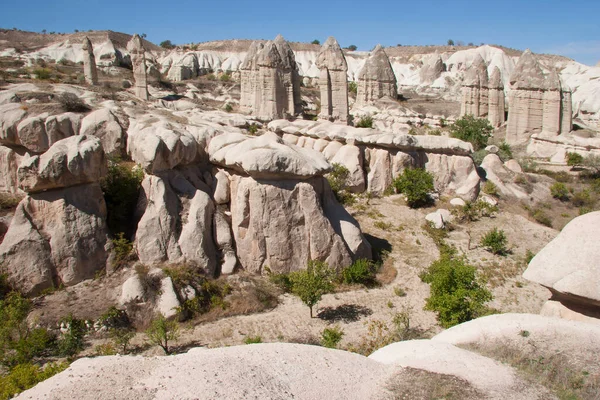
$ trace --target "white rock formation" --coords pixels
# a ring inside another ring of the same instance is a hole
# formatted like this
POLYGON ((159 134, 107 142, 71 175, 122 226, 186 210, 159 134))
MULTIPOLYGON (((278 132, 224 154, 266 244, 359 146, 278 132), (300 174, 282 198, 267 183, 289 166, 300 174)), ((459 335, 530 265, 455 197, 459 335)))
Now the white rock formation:
POLYGON ((125 133, 122 124, 125 125, 125 121, 120 122, 115 113, 107 108, 101 108, 90 113, 81 120, 81 127, 79 133, 82 135, 92 135, 99 138, 107 155, 112 156, 124 156, 126 144, 125 133))
POLYGON ((255 93, 254 108, 254 115, 263 120, 270 120, 284 117, 288 105, 287 101, 287 93, 283 83, 283 62, 280 54, 276 46, 273 42, 267 42, 264 47, 258 53, 257 58, 258 72, 256 82, 254 86, 255 93))
POLYGON ((397 81, 389 59, 385 51, 381 45, 377 45, 365 62, 358 76, 357 94, 355 107, 361 107, 372 103, 384 97, 388 97, 392 99, 397 99, 398 94, 397 89, 397 81))
POLYGON ((420 74, 421 84, 430 85, 440 77, 445 70, 445 66, 441 57, 437 51, 432 55, 427 58, 418 74, 420 74))
POLYGON ((499 67, 494 67, 493 71, 490 77, 489 84, 489 96, 488 113, 487 118, 491 125, 496 128, 502 125, 505 121, 505 97, 503 81, 499 67))
POLYGON ((487 69, 487 65, 481 56, 478 54, 472 64, 468 69, 463 83, 462 90, 461 115, 471 115, 478 118, 488 116, 489 100, 489 81, 487 69))
POLYGON ((273 42, 275 45, 281 57, 282 63, 282 80, 285 96, 286 112, 290 115, 298 115, 302 110, 300 87, 300 77, 297 64, 295 59, 295 55, 288 42, 284 39, 282 35, 278 35, 273 42))
POLYGON ((320 53, 317 57, 316 64, 320 71, 319 82, 321 105, 321 110, 319 118, 332 121, 347 122, 349 116, 348 95, 347 72, 348 68, 344 54, 335 38, 330 36, 321 49, 320 53))
POLYGON ((98 76, 95 59, 93 47, 90 39, 86 36, 84 40, 82 49, 84 53, 84 74, 86 82, 90 85, 98 85, 98 76))
POLYGON ((258 76, 258 66, 257 62, 258 58, 258 53, 263 49, 264 45, 258 41, 253 41, 241 66, 240 65, 241 81, 240 111, 244 113, 254 113, 257 98, 256 94, 258 89, 256 87, 258 76))
POLYGON ((149 100, 149 95, 147 85, 147 77, 145 57, 145 50, 141 39, 139 35, 135 34, 127 45, 127 49, 130 53, 133 67, 134 87, 134 92, 135 96, 143 100, 149 100))

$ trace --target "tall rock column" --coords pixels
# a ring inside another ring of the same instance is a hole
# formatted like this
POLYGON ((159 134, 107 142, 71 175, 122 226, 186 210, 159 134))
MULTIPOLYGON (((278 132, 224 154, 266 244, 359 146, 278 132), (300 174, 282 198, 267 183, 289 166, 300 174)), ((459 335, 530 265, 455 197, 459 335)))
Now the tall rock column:
POLYGON ((127 49, 130 53, 133 67, 134 87, 134 92, 137 97, 144 100, 149 100, 149 95, 147 85, 147 78, 145 60, 145 50, 143 46, 142 40, 139 35, 135 34, 127 45, 127 49))
POLYGON ((241 87, 240 110, 245 113, 253 113, 256 107, 255 100, 256 98, 255 93, 257 89, 256 83, 258 75, 258 63, 257 65, 258 52, 264 48, 262 43, 254 41, 251 45, 245 58, 240 68, 241 76, 241 87))
POLYGON ((383 97, 389 97, 393 99, 397 99, 397 81, 389 59, 382 46, 378 44, 372 52, 366 61, 358 76, 358 83, 356 103, 357 108, 370 104, 383 97))
POLYGON ((553 136, 559 134, 561 129, 561 109, 562 105, 561 92, 561 84, 556 70, 552 70, 548 78, 546 79, 543 97, 543 107, 542 130, 545 133, 553 136))
POLYGON ((347 72, 347 63, 342 50, 334 37, 329 37, 323 46, 317 57, 316 64, 320 71, 319 82, 321 97, 321 112, 318 118, 334 121, 338 121, 347 123, 349 114, 348 97, 347 72))
POLYGON ((479 76, 480 85, 479 89, 480 93, 479 102, 479 117, 485 117, 488 115, 489 95, 489 77, 487 69, 488 67, 483 58, 478 54, 474 62, 473 68, 476 69, 479 76))
POLYGON ((498 127, 505 122, 505 102, 504 87, 499 67, 494 67, 494 68, 489 81, 489 87, 488 120, 493 127, 498 127))
POLYGON ((274 43, 280 55, 282 63, 282 80, 285 91, 285 96, 286 112, 291 115, 296 115, 301 113, 300 78, 294 53, 289 44, 280 34, 275 38, 274 43))
POLYGON ((565 134, 569 133, 572 129, 572 93, 570 88, 565 84, 561 82, 561 131, 560 129, 561 134, 565 134))
POLYGON ((287 97, 283 82, 282 70, 283 66, 279 51, 274 43, 269 41, 265 45, 263 49, 258 52, 257 59, 258 71, 255 92, 256 97, 255 102, 255 114, 259 119, 268 120, 283 118, 287 105, 286 101, 287 97))
POLYGON ((470 115, 478 117, 480 113, 480 80, 478 72, 475 68, 469 68, 466 73, 465 78, 463 81, 462 90, 461 111, 461 115, 470 115))
POLYGON ((97 70, 93 48, 92 44, 89 38, 86 36, 83 43, 84 59, 84 74, 86 82, 90 85, 94 85, 94 86, 98 84, 98 77, 97 70))

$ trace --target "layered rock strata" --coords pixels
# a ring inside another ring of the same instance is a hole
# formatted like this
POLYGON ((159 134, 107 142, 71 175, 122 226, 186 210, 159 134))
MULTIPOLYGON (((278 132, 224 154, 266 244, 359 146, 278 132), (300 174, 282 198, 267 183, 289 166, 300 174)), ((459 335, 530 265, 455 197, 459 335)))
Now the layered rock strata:
POLYGON ((348 68, 344 54, 335 38, 329 37, 321 49, 316 61, 316 64, 320 71, 319 82, 321 105, 321 110, 319 118, 333 121, 337 121, 347 123, 349 114, 348 96, 347 72, 348 68))

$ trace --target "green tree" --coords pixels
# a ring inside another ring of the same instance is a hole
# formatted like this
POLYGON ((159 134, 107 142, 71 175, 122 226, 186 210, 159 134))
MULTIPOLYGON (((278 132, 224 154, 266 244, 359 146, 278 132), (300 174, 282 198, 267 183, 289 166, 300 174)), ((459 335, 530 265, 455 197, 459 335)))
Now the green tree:
POLYGON ((568 166, 575 167, 581 166, 583 164, 584 160, 583 156, 577 153, 567 152, 565 158, 568 166))
POLYGON ((303 303, 309 307, 310 311, 310 317, 313 318, 313 308, 321 299, 323 295, 333 290, 333 282, 335 275, 334 271, 323 261, 310 260, 306 270, 296 271, 289 274, 292 289, 292 293, 299 297, 303 303))
POLYGON ((453 40, 451 39, 450 38, 447 42, 447 45, 450 46, 454 46, 455 44, 453 40))
POLYGON ((567 187, 564 183, 559 182, 555 182, 554 184, 550 186, 550 190, 552 197, 557 199, 561 201, 567 201, 569 198, 569 191, 567 187))
POLYGON ((321 346, 328 348, 337 348, 337 346, 342 339, 345 332, 339 326, 335 326, 331 328, 326 328, 322 331, 321 336, 321 346))
POLYGON ((159 46, 166 49, 172 49, 176 46, 169 40, 165 40, 160 43, 159 46))
POLYGON ((433 175, 422 168, 408 168, 403 171, 403 173, 394 180, 393 185, 398 193, 402 193, 406 196, 408 205, 412 208, 415 208, 427 205, 431 202, 431 198, 428 194, 434 191, 434 182, 433 175))
POLYGON ((320 41, 316 39, 312 41, 311 44, 318 45, 320 45, 320 41))
POLYGON ((483 118, 476 118, 471 115, 465 115, 450 126, 450 131, 451 137, 472 143, 475 151, 485 148, 489 139, 492 135, 493 129, 488 120, 483 118))
POLYGON ((147 337, 151 344, 160 346, 167 355, 170 354, 169 342, 179 339, 179 327, 176 321, 166 319, 164 315, 160 314, 151 323, 150 327, 145 332, 147 337))
POLYGON ((430 284, 430 296, 426 300, 425 309, 436 312, 441 326, 447 328, 465 322, 483 315, 486 310, 485 303, 492 300, 492 295, 485 287, 484 283, 478 278, 475 266, 467 265, 463 258, 443 257, 431 264, 426 272, 420 276, 422 281, 430 284))
POLYGON ((357 50, 357 46, 355 45, 351 45, 346 48, 350 51, 355 51, 357 50))
POLYGON ((489 251, 494 254, 501 255, 505 255, 508 251, 507 244, 508 246, 508 240, 503 230, 498 230, 497 228, 493 228, 485 234, 481 241, 481 245, 485 247, 489 251))
POLYGON ((357 83, 353 81, 349 81, 351 82, 348 82, 348 92, 353 94, 356 95, 357 93, 357 83))

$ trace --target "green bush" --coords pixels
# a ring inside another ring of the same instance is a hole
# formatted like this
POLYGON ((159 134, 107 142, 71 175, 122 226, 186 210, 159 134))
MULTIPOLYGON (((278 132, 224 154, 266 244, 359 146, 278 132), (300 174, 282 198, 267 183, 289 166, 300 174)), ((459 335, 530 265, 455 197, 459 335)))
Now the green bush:
POLYGON ((255 335, 257 336, 249 336, 244 339, 244 343, 247 344, 257 344, 262 343, 262 337, 259 335, 255 335))
POLYGON ((63 323, 66 327, 66 331, 57 339, 57 350, 59 355, 63 357, 72 357, 84 349, 84 337, 87 331, 87 328, 85 322, 74 317, 73 317, 72 313, 61 321, 61 326, 63 323))
POLYGON ((567 165, 573 167, 577 167, 582 165, 584 160, 583 156, 577 153, 575 153, 567 152, 565 157, 567 165))
POLYGON ((339 326, 335 326, 331 328, 326 328, 322 331, 321 336, 321 340, 320 342, 323 347, 330 348, 337 348, 338 344, 343 339, 344 332, 339 326))
POLYGON ((363 116, 355 125, 355 127, 360 128, 373 128, 373 118, 370 116, 363 116))
POLYGON ((313 318, 313 308, 321 299, 323 295, 333 290, 333 281, 336 273, 323 261, 310 260, 305 270, 296 271, 289 274, 292 289, 292 293, 299 297, 303 303, 309 307, 310 311, 310 317, 313 318))
POLYGON ((161 47, 167 49, 173 49, 175 47, 170 40, 164 40, 158 45, 161 47))
POLYGON ((530 211, 530 216, 537 222, 543 225, 548 227, 552 227, 552 221, 548 215, 542 210, 542 209, 538 208, 530 211))
POLYGON ((450 126, 450 131, 451 137, 472 143, 475 151, 477 151, 486 147, 488 140, 492 135, 493 129, 488 120, 483 118, 476 118, 471 115, 465 115, 450 126))
POLYGON ((210 73, 206 75, 207 80, 211 81, 215 81, 217 79, 215 75, 212 73, 210 73))
POLYGON ((513 158, 512 150, 509 144, 505 141, 503 141, 498 147, 499 149, 498 156, 505 162, 513 158))
POLYGON ((443 257, 430 265, 426 272, 421 275, 422 281, 430 284, 430 295, 427 299, 425 309, 436 312, 441 326, 447 328, 476 318, 484 314, 486 310, 485 303, 492 300, 492 295, 485 287, 484 283, 477 277, 476 267, 466 264, 464 259, 458 258, 443 257))
POLYGON ((179 338, 179 327, 176 321, 168 320, 162 314, 158 314, 158 316, 151 322, 150 326, 145 332, 148 339, 151 344, 160 346, 167 355, 170 354, 171 348, 169 347, 169 343, 179 338))
POLYGON ((478 200, 475 202, 465 202, 465 205, 453 209, 452 212, 457 218, 457 220, 462 221, 469 221, 471 222, 476 221, 483 217, 491 217, 494 213, 498 211, 498 207, 490 204, 482 200, 478 200))
POLYGON ((112 262, 112 266, 114 270, 117 270, 123 266, 127 265, 127 263, 135 259, 133 249, 133 243, 126 238, 125 237, 123 232, 119 232, 116 236, 116 238, 111 240, 113 246, 114 258, 112 262))
POLYGON ((349 81, 348 84, 348 92, 353 94, 356 95, 357 93, 357 83, 353 81, 349 81))
POLYGON ((350 284, 359 284, 370 285, 374 284, 375 280, 376 273, 377 267, 371 260, 365 259, 358 259, 353 263, 349 266, 342 270, 341 276, 343 283, 350 284))
POLYGON ((349 175, 349 169, 342 165, 337 163, 332 163, 332 170, 326 177, 333 192, 337 200, 342 204, 346 205, 350 205, 354 203, 354 196, 348 191, 347 182, 349 175))
POLYGON ((487 232, 481 240, 481 245, 489 251, 494 254, 499 255, 506 255, 508 252, 507 244, 508 246, 508 240, 503 230, 498 230, 497 228, 493 228, 493 229, 487 232))
POLYGON ((258 125, 255 124, 251 124, 248 126, 248 130, 249 134, 254 135, 256 135, 258 131, 258 125))
POLYGON ((432 200, 429 194, 434 191, 434 180, 433 175, 422 168, 408 168, 403 171, 402 175, 398 176, 393 182, 393 185, 397 192, 404 194, 406 196, 408 205, 412 208, 415 208, 431 204, 432 200))
POLYGON ((563 183, 557 182, 550 186, 550 190, 552 197, 562 201, 567 201, 569 198, 569 191, 565 184, 563 183))
POLYGON ((135 335, 135 330, 125 327, 121 327, 117 328, 113 328, 108 331, 112 340, 115 348, 120 349, 121 354, 127 354, 128 352, 129 344, 131 340, 135 335))
POLYGON ((132 167, 117 160, 111 160, 108 166, 108 173, 106 177, 102 179, 101 184, 105 199, 107 208, 107 224, 110 231, 115 235, 121 232, 126 234, 131 233, 134 227, 133 215, 137 204, 141 183, 144 177, 144 173, 142 169, 138 167, 132 167))
POLYGON ((231 79, 231 75, 228 73, 223 73, 219 78, 221 82, 229 82, 231 79))
POLYGON ((311 44, 318 45, 320 45, 320 41, 316 39, 312 41, 311 44))
POLYGON ((572 204, 577 207, 585 207, 592 208, 595 203, 595 199, 594 198, 588 189, 584 189, 573 194, 572 200, 572 204))
POLYGON ((487 180, 484 185, 482 191, 487 194, 495 197, 499 197, 499 192, 497 186, 491 181, 487 180))
POLYGON ((22 392, 66 369, 70 365, 66 362, 60 363, 51 363, 46 365, 43 368, 30 363, 20 364, 15 367, 5 376, 0 375, 0 400, 4 400, 12 398, 17 394, 22 392))
POLYGON ((34 74, 36 79, 41 80, 49 80, 51 77, 51 73, 49 69, 45 68, 36 68, 33 72, 34 74))
POLYGON ((233 111, 233 106, 229 103, 228 103, 224 106, 224 110, 229 113, 233 111))

